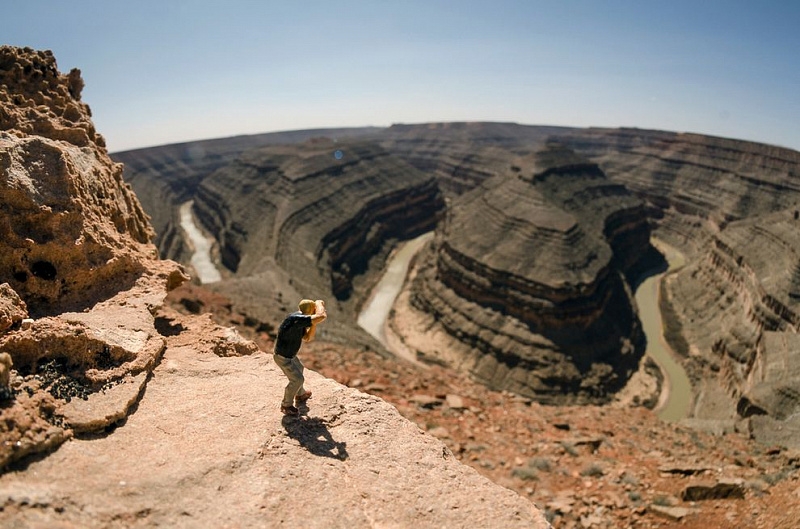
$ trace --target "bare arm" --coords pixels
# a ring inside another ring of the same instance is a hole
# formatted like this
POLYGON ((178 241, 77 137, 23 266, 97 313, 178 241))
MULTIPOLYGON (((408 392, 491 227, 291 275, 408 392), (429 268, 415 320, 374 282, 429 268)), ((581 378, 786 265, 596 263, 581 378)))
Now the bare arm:
POLYGON ((316 305, 317 305, 316 310, 317 312, 313 315, 311 315, 311 325, 306 331, 303 336, 303 341, 308 342, 312 341, 314 339, 316 330, 316 325, 324 321, 327 317, 327 313, 322 300, 317 300, 316 305))
POLYGON ((312 325, 308 328, 306 330, 302 338, 304 342, 309 342, 313 340, 315 336, 316 326, 316 324, 312 323, 312 325))

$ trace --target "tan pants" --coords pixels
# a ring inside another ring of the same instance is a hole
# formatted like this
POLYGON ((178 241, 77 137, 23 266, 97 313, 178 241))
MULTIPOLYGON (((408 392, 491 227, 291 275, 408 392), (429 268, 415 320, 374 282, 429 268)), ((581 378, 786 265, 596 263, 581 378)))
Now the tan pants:
POLYGON ((297 356, 290 359, 278 354, 273 354, 274 361, 281 369, 287 377, 289 381, 285 389, 284 396, 281 404, 286 407, 293 406, 295 397, 306 394, 306 392, 303 386, 304 382, 304 374, 303 376, 304 367, 297 356))

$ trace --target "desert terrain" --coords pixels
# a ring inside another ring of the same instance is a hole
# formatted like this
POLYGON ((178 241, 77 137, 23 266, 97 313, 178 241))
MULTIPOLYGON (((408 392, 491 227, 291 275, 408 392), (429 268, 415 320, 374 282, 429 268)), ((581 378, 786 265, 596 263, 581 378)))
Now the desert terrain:
POLYGON ((0 411, 0 518, 5 526, 118 527, 273 527, 291 524, 312 527, 795 527, 800 511, 800 257, 800 152, 755 143, 667 131, 542 127, 503 123, 435 123, 374 128, 309 130, 202 141, 110 154, 90 118, 79 70, 61 74, 51 53, 2 46, 0 55, 0 384, 3 390, 0 411), (299 418, 283 417, 277 407, 285 380, 270 357, 277 327, 301 298, 326 299, 329 318, 301 352, 313 396, 299 418), (382 277, 406 242, 426 237, 397 281, 399 290, 376 337, 358 324, 382 277), (660 341, 691 384, 684 413, 660 417, 672 381, 647 354, 649 342, 660 341), (662 337, 646 330, 636 295, 643 279, 663 272, 654 286, 662 337), (670 269, 665 247, 680 253, 685 261, 670 269))

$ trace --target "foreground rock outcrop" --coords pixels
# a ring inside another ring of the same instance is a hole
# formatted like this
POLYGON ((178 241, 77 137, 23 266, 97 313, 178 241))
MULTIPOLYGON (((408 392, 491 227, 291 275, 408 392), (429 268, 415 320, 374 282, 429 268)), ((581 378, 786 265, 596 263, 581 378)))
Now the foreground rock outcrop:
POLYGON ((197 340, 214 327, 206 317, 187 318, 163 313, 164 326, 171 329, 167 350, 134 415, 110 435, 90 440, 72 440, 46 459, 31 463, 24 472, 10 472, 0 477, 0 524, 5 526, 66 524, 84 527, 105 527, 115 524, 140 527, 163 526, 206 526, 275 527, 290 525, 301 527, 508 527, 543 528, 549 526, 533 504, 463 465, 442 442, 424 433, 386 402, 307 371, 307 385, 315 393, 302 417, 286 419, 278 410, 285 379, 268 354, 222 357, 197 340))
POLYGON ((98 431, 126 417, 164 349, 164 340, 155 329, 153 314, 169 290, 187 279, 175 262, 159 261, 150 240, 154 234, 135 195, 122 179, 122 166, 110 160, 102 137, 93 128, 89 107, 80 99, 83 82, 77 69, 66 75, 59 73, 52 53, 3 46, 0 50, 0 311, 0 352, 9 356, 15 375, 9 379, 0 416, 3 420, 0 467, 34 452, 50 450, 75 432, 98 431))

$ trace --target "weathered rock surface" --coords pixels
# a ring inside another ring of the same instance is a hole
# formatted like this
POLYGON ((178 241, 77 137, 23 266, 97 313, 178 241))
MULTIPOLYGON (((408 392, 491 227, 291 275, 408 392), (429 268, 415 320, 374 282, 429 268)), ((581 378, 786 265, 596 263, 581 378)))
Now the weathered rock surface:
POLYGON ((0 48, 0 285, 0 351, 10 356, 17 375, 12 377, 0 413, 4 426, 0 456, 2 466, 28 454, 52 449, 73 431, 99 430, 125 417, 141 391, 144 381, 163 351, 164 342, 155 329, 153 314, 167 292, 186 279, 176 263, 157 260, 156 249, 150 242, 153 233, 146 216, 129 185, 122 181, 122 166, 109 159, 102 137, 93 129, 89 107, 79 99, 83 85, 78 69, 60 75, 52 53, 4 46, 0 48), (103 392, 111 384, 115 398, 103 392), (37 318, 22 326, 27 315, 37 318))
POLYGON ((8 283, 0 284, 0 335, 13 326, 18 326, 28 316, 26 304, 20 298, 16 292, 12 289, 8 283))
POLYGON ((698 482, 688 485, 682 490, 681 497, 682 501, 700 501, 716 499, 740 499, 744 498, 744 487, 742 479, 727 479, 723 478, 713 482, 698 482))
POLYGON ((117 292, 126 284, 130 286, 142 270, 141 260, 152 233, 144 212, 129 187, 122 181, 122 166, 111 161, 104 148, 104 140, 94 131, 88 106, 79 99, 83 83, 76 69, 68 75, 59 74, 52 54, 4 46, 0 52, 0 183, 0 245, 0 282, 6 282, 25 300, 32 315, 50 314, 73 308, 82 309, 117 292))
POLYGON ((307 385, 315 394, 300 418, 287 418, 277 409, 286 380, 269 355, 259 352, 248 356, 222 357, 215 354, 211 345, 198 347, 197 338, 214 327, 207 318, 182 318, 166 315, 165 324, 173 329, 164 358, 156 369, 136 412, 110 435, 90 440, 73 439, 46 459, 30 463, 24 472, 9 472, 0 477, 0 522, 3 526, 62 525, 100 528, 119 523, 129 527, 175 526, 188 527, 210 526, 273 527, 288 525, 303 527, 549 527, 543 516, 531 502, 495 484, 460 462, 446 446, 402 417, 395 408, 376 398, 307 371, 307 385))
MULTIPOLYGON (((548 403, 602 401, 623 384, 637 366, 643 350, 643 337, 624 275, 649 249, 649 229, 642 202, 620 185, 608 180, 599 168, 559 145, 551 145, 530 157, 519 159, 510 173, 488 180, 453 204, 429 254, 419 260, 424 264, 414 283, 411 302, 420 312, 421 323, 412 324, 429 330, 406 345, 426 357, 437 358, 469 372, 492 388, 507 389, 548 403), (436 340, 436 334, 450 336, 451 340, 436 340)), ((410 334, 397 327, 399 335, 410 334)))

